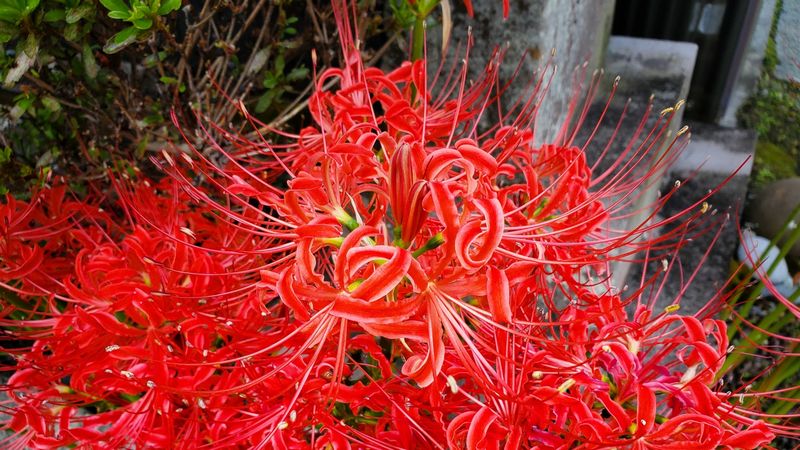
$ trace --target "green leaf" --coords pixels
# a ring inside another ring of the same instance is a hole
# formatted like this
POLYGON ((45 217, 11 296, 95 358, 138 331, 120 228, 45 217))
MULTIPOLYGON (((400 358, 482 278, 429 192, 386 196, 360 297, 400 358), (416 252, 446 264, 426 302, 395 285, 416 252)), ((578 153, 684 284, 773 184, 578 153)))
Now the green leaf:
POLYGON ((38 53, 39 45, 39 41, 37 37, 33 34, 29 34, 22 47, 22 51, 27 54, 31 58, 35 58, 38 53))
POLYGON ((75 23, 84 18, 90 15, 94 10, 93 5, 89 4, 83 4, 75 8, 71 8, 66 11, 65 20, 69 24, 75 23))
POLYGON ((416 18, 416 13, 410 4, 405 0, 390 0, 390 7, 392 10, 392 17, 401 29, 407 29, 412 26, 416 18))
POLYGON ((17 24, 24 18, 23 11, 14 6, 0 4, 0 21, 3 21, 15 24, 17 24))
POLYGON ((124 0, 100 0, 101 4, 110 11, 122 11, 129 12, 130 8, 124 0))
POLYGON ((138 19, 132 20, 133 25, 137 28, 144 31, 150 29, 154 21, 150 18, 140 18, 142 19, 138 19))
POLYGON ((0 45, 8 42, 14 38, 18 35, 19 28, 15 25, 2 21, 0 21, 0 45))
POLYGON ((64 29, 63 35, 66 40, 74 42, 78 40, 79 33, 80 29, 79 28, 79 24, 75 23, 76 24, 67 24, 64 29))
POLYGON ((88 78, 92 79, 96 78, 99 71, 99 66, 98 66, 92 50, 88 44, 84 44, 82 51, 82 60, 86 74, 88 78))
POLYGON ((256 105, 255 110, 258 113, 262 113, 267 110, 272 103, 278 91, 275 90, 268 91, 260 97, 256 105))
POLYGON ((29 95, 24 94, 16 98, 15 99, 15 105, 10 112, 11 120, 16 120, 20 118, 26 111, 32 107, 34 101, 34 97, 29 95))
POLYGON ((132 3, 131 13, 131 17, 127 20, 133 21, 137 20, 151 17, 153 15, 153 11, 150 10, 149 6, 141 2, 136 1, 132 3))
POLYGON ((157 11, 157 14, 161 16, 166 15, 180 8, 181 4, 181 0, 164 0, 160 7, 157 11))
POLYGON ((165 121, 164 117, 160 114, 156 113, 145 117, 143 120, 145 126, 149 126, 156 125, 163 123, 165 121))
POLYGON ((2 149, 0 149, 0 164, 8 162, 11 160, 12 151, 10 147, 7 146, 2 149))
POLYGON ((151 54, 144 58, 143 63, 146 68, 151 68, 155 67, 158 62, 164 61, 168 53, 164 51, 160 51, 155 54, 151 54))
POLYGON ((52 112, 56 112, 60 110, 61 106, 57 99, 50 96, 45 96, 40 99, 43 106, 52 112))
POLYGON ((279 79, 275 74, 271 72, 266 74, 263 83, 263 87, 267 89, 272 89, 276 87, 278 83, 279 79))
POLYGON ((39 4, 41 0, 18 0, 15 2, 8 0, 0 2, 0 21, 5 21, 11 23, 17 24, 20 22, 33 12, 39 4))
POLYGON ((40 2, 40 0, 27 0, 26 3, 25 7, 23 11, 23 15, 26 16, 33 12, 40 2))
POLYGON ((294 68, 287 76, 286 79, 289 81, 296 81, 307 78, 309 74, 309 69, 303 66, 294 68))
POLYGON ((136 41, 138 30, 132 26, 124 29, 113 36, 107 41, 103 49, 104 53, 112 54, 121 50, 136 41))
POLYGON ((178 82, 177 78, 169 76, 163 76, 158 79, 162 82, 167 85, 175 84, 178 82))
POLYGON ((431 12, 438 4, 440 0, 422 0, 416 3, 418 14, 422 16, 423 18, 428 16, 431 12))
POLYGON ((46 12, 43 18, 44 22, 57 22, 65 20, 66 16, 66 13, 64 9, 53 9, 46 12))
POLYGON ((285 61, 284 56, 280 54, 276 57, 274 65, 276 74, 282 75, 284 71, 285 67, 285 61))
POLYGON ((131 12, 129 11, 113 11, 108 13, 108 16, 113 19, 120 20, 126 20, 130 18, 131 16, 131 12))
POLYGON ((36 168, 45 168, 49 169, 56 161, 57 156, 58 156, 56 152, 52 150, 48 150, 39 157, 36 163, 36 168))

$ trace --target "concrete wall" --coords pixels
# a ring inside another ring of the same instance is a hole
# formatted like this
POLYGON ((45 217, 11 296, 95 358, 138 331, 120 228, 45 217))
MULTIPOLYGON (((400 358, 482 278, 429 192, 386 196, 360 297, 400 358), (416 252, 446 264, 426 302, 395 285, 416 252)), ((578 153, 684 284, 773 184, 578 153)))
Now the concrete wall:
POLYGON ((736 115, 739 109, 754 92, 761 73, 765 51, 769 37, 776 4, 776 0, 762 0, 758 12, 758 17, 739 71, 730 97, 721 114, 719 124, 726 127, 737 127, 736 115))
POLYGON ((775 71, 775 76, 788 80, 794 80, 800 82, 800 24, 800 1, 796 0, 783 0, 775 39, 778 56, 780 62, 775 71))
POLYGON ((470 65, 473 71, 482 69, 484 63, 496 45, 509 45, 503 75, 509 77, 522 55, 527 56, 517 83, 504 97, 507 103, 519 98, 526 83, 539 67, 544 66, 551 54, 551 49, 556 49, 555 61, 559 71, 551 87, 537 122, 537 141, 541 142, 556 135, 573 90, 572 70, 589 60, 588 74, 601 65, 610 32, 615 0, 510 0, 511 14, 507 21, 502 19, 502 2, 498 0, 474 0, 474 17, 469 19, 459 1, 454 1, 452 47, 460 40, 465 41, 468 27, 472 27, 475 45, 470 54, 470 65))

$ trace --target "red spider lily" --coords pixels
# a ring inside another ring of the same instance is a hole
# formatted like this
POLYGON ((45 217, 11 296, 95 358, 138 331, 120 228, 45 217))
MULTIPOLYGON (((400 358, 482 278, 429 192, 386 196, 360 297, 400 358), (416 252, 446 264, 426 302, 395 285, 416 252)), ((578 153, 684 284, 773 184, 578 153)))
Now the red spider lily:
MULTIPOLYGON (((272 130, 241 110, 258 129, 275 133, 277 144, 252 140, 198 120, 199 136, 225 160, 215 164, 187 134, 188 153, 166 153, 155 162, 170 176, 156 184, 136 176, 115 180, 111 214, 79 202, 65 202, 63 187, 36 194, 37 202, 3 204, 2 281, 21 300, 3 308, 0 321, 16 344, 13 376, 7 381, 8 446, 232 448, 757 448, 792 429, 763 422, 770 417, 736 402, 734 393, 723 392, 715 380, 730 349, 724 323, 704 315, 675 315, 678 298, 665 311, 654 310, 661 274, 648 274, 622 297, 610 280, 611 262, 660 260, 671 270, 677 250, 694 236, 718 227, 726 218, 708 214, 702 200, 676 216, 619 229, 643 191, 685 145, 685 133, 670 138, 666 131, 673 113, 666 111, 647 129, 644 120, 618 160, 599 174, 566 124, 555 142, 541 145, 534 142, 534 119, 547 84, 544 76, 531 86, 531 97, 492 118, 489 107, 501 100, 505 86, 498 82, 499 51, 477 81, 467 85, 467 67, 431 74, 423 59, 389 72, 363 67, 345 5, 334 2, 346 64, 321 74, 308 108, 315 123, 295 134, 272 130), (672 228, 648 239, 643 234, 665 225, 672 228)), ((587 110, 575 100, 564 123, 583 123, 587 110)), ((674 193, 674 188, 655 203, 656 210, 674 193)))
POLYGON ((62 182, 58 186, 34 192, 28 202, 19 201, 7 195, 6 202, 0 205, 0 214, 2 218, 0 225, 0 256, 3 262, 0 268, 0 282, 9 291, 30 295, 48 293, 59 278, 69 272, 75 253, 83 248, 90 248, 102 238, 93 229, 82 226, 87 221, 101 221, 107 223, 107 217, 91 205, 68 199, 66 188, 62 182))
MULTIPOLYGON (((467 10, 468 14, 472 17, 474 14, 473 9, 472 0, 464 0, 464 4, 467 10)), ((503 17, 507 19, 508 17, 510 8, 509 4, 509 0, 503 0, 503 17)), ((409 3, 413 5, 418 2, 415 0, 409 0, 409 3)), ((450 1, 446 0, 444 1, 450 1)))
POLYGON ((670 436, 675 445, 668 448, 713 448, 726 445, 754 448, 770 441, 775 436, 763 422, 751 421, 748 430, 730 428, 726 420, 738 414, 726 400, 730 395, 713 391, 715 380, 711 374, 718 370, 728 347, 722 322, 708 320, 705 324, 695 318, 664 314, 654 320, 641 308, 632 321, 628 321, 618 297, 609 295, 589 309, 568 308, 562 317, 561 332, 570 339, 499 338, 494 342, 499 378, 489 385, 492 389, 481 391, 486 401, 452 421, 447 433, 450 447, 472 447, 508 445, 530 447, 535 441, 554 448, 600 448, 615 447, 660 448, 667 442, 663 437, 670 436), (709 333, 719 339, 715 348, 705 341, 709 333), (678 359, 670 360, 664 356, 677 353, 678 359), (598 410, 590 405, 603 405, 598 410))
MULTIPOLYGON (((509 15, 510 6, 509 5, 509 0, 503 0, 503 16, 506 20, 507 19, 509 15)), ((472 1, 470 0, 464 0, 464 3, 470 16, 473 16, 473 10, 472 1)))

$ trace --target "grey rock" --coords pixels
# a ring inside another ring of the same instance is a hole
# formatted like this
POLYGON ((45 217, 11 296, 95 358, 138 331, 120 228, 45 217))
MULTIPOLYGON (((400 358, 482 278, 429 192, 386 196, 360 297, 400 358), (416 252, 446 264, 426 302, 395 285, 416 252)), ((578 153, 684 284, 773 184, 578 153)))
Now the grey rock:
MULTIPOLYGON (((780 231, 789 220, 792 212, 800 203, 800 176, 777 181, 766 186, 760 190, 749 204, 747 218, 757 233, 769 239, 776 237, 780 231)), ((800 257, 800 242, 795 242, 789 254, 796 258, 800 257)), ((795 221, 800 222, 800 217, 794 217, 795 221)))
POLYGON ((770 247, 771 240, 757 235, 750 230, 744 230, 742 233, 742 239, 737 251, 737 256, 739 260, 752 269, 755 269, 755 273, 759 278, 764 279, 768 278, 782 296, 788 297, 796 290, 787 264, 784 258, 780 257, 780 250, 776 247, 770 247), (771 273, 767 272, 774 266, 774 268, 771 273))

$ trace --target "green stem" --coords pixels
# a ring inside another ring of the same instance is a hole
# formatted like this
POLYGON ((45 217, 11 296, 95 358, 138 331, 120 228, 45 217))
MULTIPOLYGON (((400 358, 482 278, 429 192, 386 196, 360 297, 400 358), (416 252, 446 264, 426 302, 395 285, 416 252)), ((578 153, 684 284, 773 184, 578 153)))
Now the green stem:
MULTIPOLYGON (((800 358, 784 357, 777 366, 773 367, 766 379, 759 383, 757 387, 759 391, 768 391, 776 389, 780 384, 800 370, 800 358)), ((792 353, 796 350, 796 346, 795 346, 788 350, 788 353, 792 353)))
POLYGON ((359 223, 343 209, 339 207, 333 211, 334 217, 345 227, 350 231, 354 231, 355 229, 359 227, 359 223))
POLYGON ((418 14, 413 26, 412 45, 412 52, 411 57, 412 61, 416 61, 422 59, 424 55, 425 33, 425 16, 418 14))
POLYGON ((425 21, 435 7, 439 4, 439 0, 419 0, 416 5, 416 18, 413 27, 412 55, 411 56, 413 62, 421 59, 424 57, 425 33, 425 21))
POLYGON ((777 415, 788 414, 791 410, 797 406, 796 402, 792 401, 792 399, 798 399, 800 396, 800 390, 796 390, 780 395, 786 399, 784 400, 777 400, 767 409, 766 414, 771 415, 777 415))
POLYGON ((444 243, 444 239, 442 233, 438 233, 432 237, 421 247, 413 252, 412 255, 416 258, 428 251, 436 248, 440 246, 444 243))
MULTIPOLYGON (((739 310, 739 314, 730 325, 728 329, 728 336, 729 340, 733 340, 736 332, 741 324, 743 318, 747 317, 755 302, 759 297, 765 288, 763 281, 760 281, 752 290, 745 303, 739 310)), ((800 237, 800 226, 797 226, 790 234, 788 238, 782 245, 778 256, 766 271, 766 277, 770 276, 777 267, 779 263, 789 252, 794 244, 800 237)), ((800 212, 800 205, 798 205, 791 213, 787 221, 777 235, 772 241, 762 256, 756 264, 760 263, 783 236, 787 231, 791 229, 789 225, 793 222, 800 212)), ((731 304, 732 309, 735 306, 731 304)))
MULTIPOLYGON (((720 377, 736 366, 743 362, 744 359, 750 357, 749 353, 755 350, 756 347, 767 340, 767 334, 754 330, 748 334, 747 339, 741 341, 736 353, 729 356, 723 365, 719 373, 720 377)), ((758 323, 758 328, 769 330, 779 331, 786 323, 786 318, 793 318, 793 315, 786 315, 786 306, 782 304, 777 304, 773 310, 758 323), (773 327, 776 321, 781 318, 785 319, 779 322, 779 326, 773 327)))

